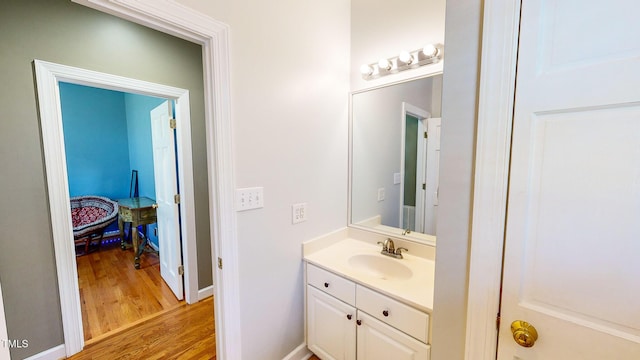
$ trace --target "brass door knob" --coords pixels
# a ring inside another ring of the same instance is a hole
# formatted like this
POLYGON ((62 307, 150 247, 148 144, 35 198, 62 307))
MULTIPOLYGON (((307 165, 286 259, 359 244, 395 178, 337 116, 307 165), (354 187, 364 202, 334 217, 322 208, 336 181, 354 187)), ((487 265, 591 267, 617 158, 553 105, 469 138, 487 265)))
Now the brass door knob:
POLYGON ((534 326, 527 322, 521 320, 517 320, 511 323, 511 329, 514 339, 518 345, 525 347, 532 347, 535 343, 538 338, 538 333, 534 326))

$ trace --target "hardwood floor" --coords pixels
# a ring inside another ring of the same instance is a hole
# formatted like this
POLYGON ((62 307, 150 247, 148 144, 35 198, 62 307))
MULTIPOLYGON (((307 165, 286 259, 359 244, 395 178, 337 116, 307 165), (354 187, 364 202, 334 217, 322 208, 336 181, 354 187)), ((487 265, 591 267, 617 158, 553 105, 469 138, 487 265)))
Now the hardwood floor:
POLYGON ((147 253, 141 257, 141 268, 137 271, 133 265, 133 250, 121 251, 118 240, 114 242, 103 244, 99 250, 76 258, 78 269, 80 296, 85 340, 88 345, 106 336, 111 332, 134 325, 158 314, 179 306, 183 303, 177 300, 160 275, 158 255, 147 253))
POLYGON ((70 360, 125 359, 135 360, 142 359, 197 359, 216 359, 213 299, 211 297, 198 303, 190 305, 183 304, 159 316, 147 320, 114 335, 107 337, 88 346, 80 353, 69 358, 70 360))

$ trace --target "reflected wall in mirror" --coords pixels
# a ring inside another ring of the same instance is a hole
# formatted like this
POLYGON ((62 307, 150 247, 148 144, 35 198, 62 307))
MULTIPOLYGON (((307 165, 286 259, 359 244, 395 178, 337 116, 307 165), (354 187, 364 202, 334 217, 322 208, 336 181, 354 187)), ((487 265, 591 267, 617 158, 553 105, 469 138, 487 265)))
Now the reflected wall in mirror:
POLYGON ((394 235, 403 235, 410 239, 431 242, 435 241, 437 210, 441 88, 442 75, 431 76, 352 94, 351 103, 351 143, 350 224, 394 235))

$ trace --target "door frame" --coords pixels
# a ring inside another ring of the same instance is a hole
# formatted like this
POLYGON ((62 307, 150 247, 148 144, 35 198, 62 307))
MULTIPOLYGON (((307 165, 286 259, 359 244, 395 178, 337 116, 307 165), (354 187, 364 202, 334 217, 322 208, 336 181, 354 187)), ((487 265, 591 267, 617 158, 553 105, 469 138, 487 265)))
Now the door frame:
POLYGON ((0 359, 10 359, 10 349, 7 343, 9 339, 6 324, 6 319, 4 309, 3 299, 2 295, 1 284, 0 286, 0 359))
POLYGON ((235 182, 234 178, 230 88, 230 46, 228 25, 173 1, 167 0, 71 0, 74 2, 192 42, 202 46, 207 160, 209 176, 208 177, 211 251, 212 263, 215 317, 216 355, 221 360, 242 358, 239 284, 240 280, 238 261, 237 228, 237 215, 234 209, 235 182), (224 258, 224 273, 215 263, 221 264, 224 258))
MULTIPOLYGON (((408 115, 418 118, 418 140, 417 161, 418 165, 415 173, 418 174, 418 167, 425 171, 425 161, 427 160, 421 157, 427 154, 422 154, 425 143, 424 137, 420 137, 421 131, 426 131, 423 121, 431 117, 431 113, 407 102, 402 102, 401 119, 401 123, 400 174, 399 225, 402 228, 404 217, 404 194, 405 188, 404 184, 405 168, 405 157, 406 135, 406 117, 408 115)), ((421 200, 421 206, 418 205, 418 188, 422 190, 421 186, 418 186, 418 182, 416 178, 416 201, 414 217, 414 221, 417 223, 418 216, 423 216, 424 200, 421 200)), ((416 232, 421 232, 416 228, 416 232)))
POLYGON ((500 293, 502 269, 502 254, 504 243, 510 152, 515 89, 515 82, 520 16, 520 1, 506 0, 484 0, 484 7, 477 127, 475 170, 473 200, 467 308, 465 359, 495 359, 497 351, 497 336, 496 319, 500 309, 500 293))
POLYGON ((185 199, 180 209, 182 222, 181 231, 184 266, 184 282, 186 303, 198 302, 197 250, 195 240, 195 216, 189 97, 188 90, 82 69, 34 59, 43 144, 52 227, 66 350, 68 356, 83 349, 84 341, 76 260, 74 244, 71 240, 73 235, 69 205, 70 200, 60 99, 59 82, 64 82, 93 87, 157 97, 167 98, 176 102, 177 143, 179 168, 178 179, 181 185, 181 196, 185 199))

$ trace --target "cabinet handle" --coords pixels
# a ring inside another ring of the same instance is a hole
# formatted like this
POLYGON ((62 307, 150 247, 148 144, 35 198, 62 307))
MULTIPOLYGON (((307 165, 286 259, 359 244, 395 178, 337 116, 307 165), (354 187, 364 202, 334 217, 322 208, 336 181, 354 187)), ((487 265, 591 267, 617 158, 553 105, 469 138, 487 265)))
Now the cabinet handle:
POLYGON ((347 319, 350 320, 352 319, 352 315, 351 314, 347 314, 347 319))
POLYGON ((329 283, 327 282, 325 282, 324 285, 325 288, 328 288, 329 287, 329 283))
POLYGON ((359 327, 362 323, 362 321, 358 319, 356 322, 359 327))
POLYGON ((382 314, 386 317, 390 316, 389 315, 389 311, 387 310, 383 310, 382 314))

